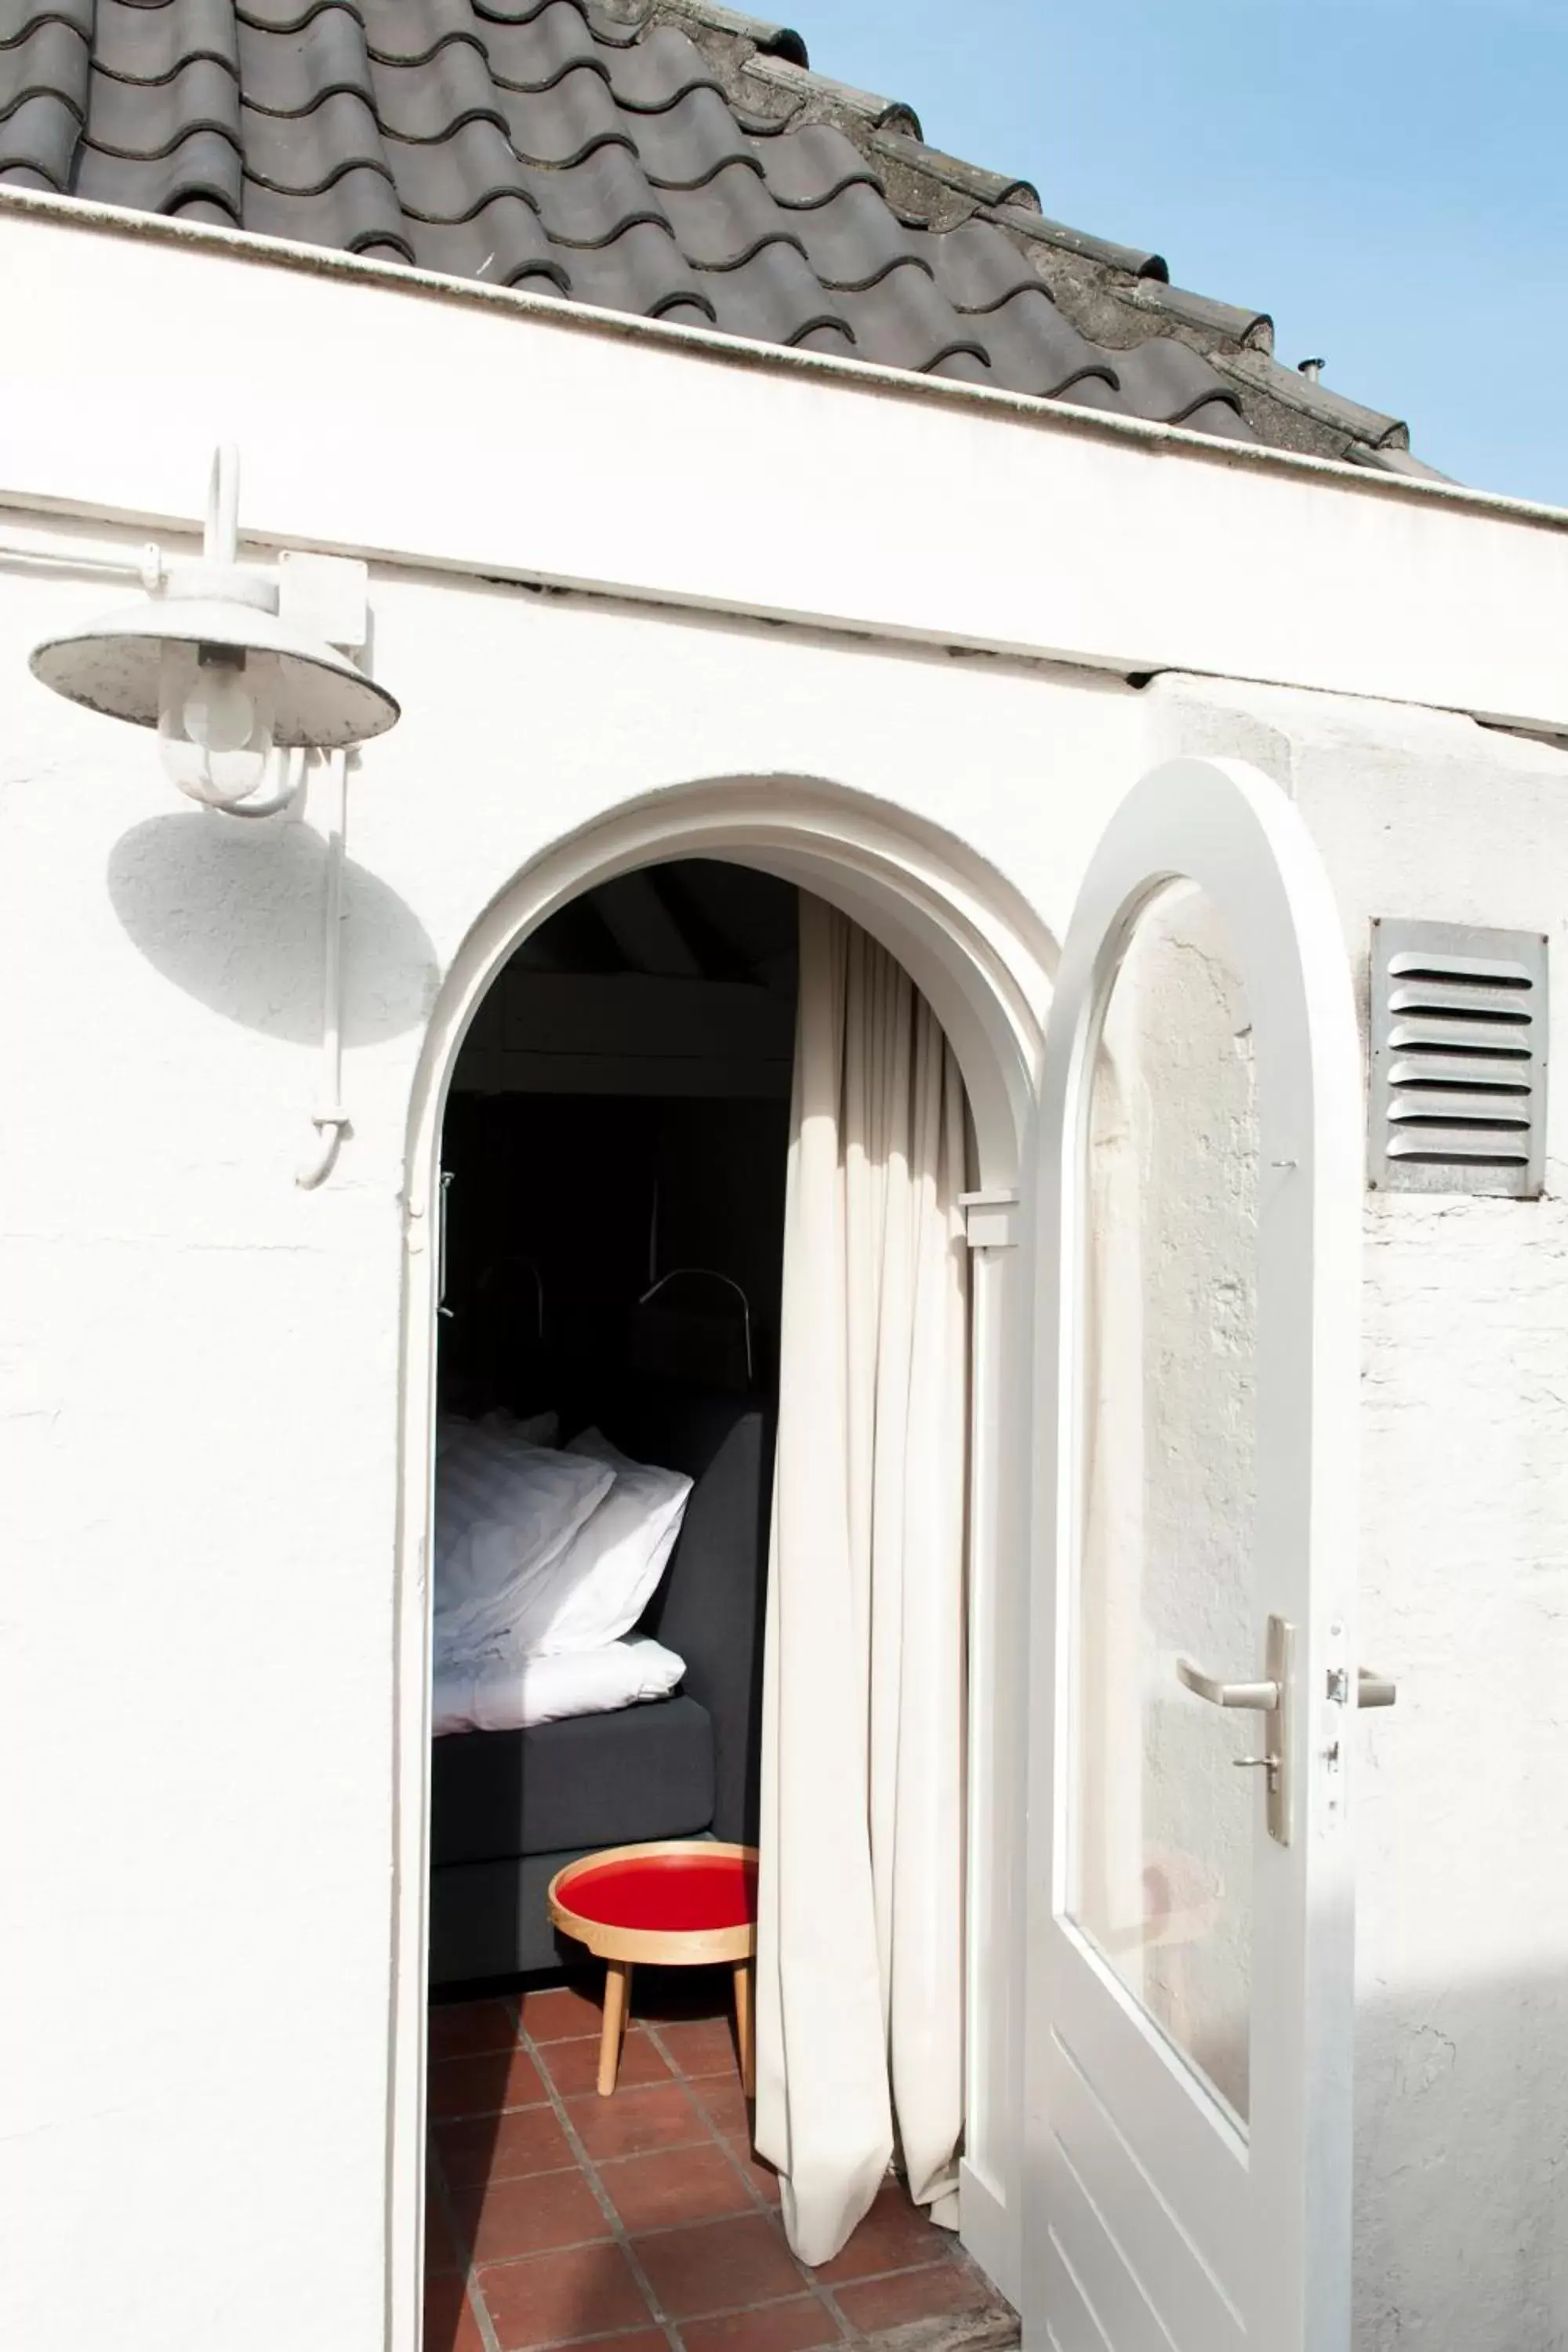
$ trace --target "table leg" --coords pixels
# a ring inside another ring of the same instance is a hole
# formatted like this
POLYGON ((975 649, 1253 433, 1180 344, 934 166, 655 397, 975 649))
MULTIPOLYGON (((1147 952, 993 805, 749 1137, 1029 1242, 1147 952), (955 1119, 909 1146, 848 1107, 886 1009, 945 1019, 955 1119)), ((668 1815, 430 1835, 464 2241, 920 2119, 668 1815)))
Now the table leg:
POLYGON ((749 2099, 755 2095, 754 2019, 752 1964, 749 1959, 734 1962, 734 2001, 743 2092, 749 2099))
POLYGON ((632 1969, 631 1962, 613 1959, 607 1963, 597 2087, 600 2096, 609 2096, 615 2090, 621 2046, 628 2011, 632 1969))

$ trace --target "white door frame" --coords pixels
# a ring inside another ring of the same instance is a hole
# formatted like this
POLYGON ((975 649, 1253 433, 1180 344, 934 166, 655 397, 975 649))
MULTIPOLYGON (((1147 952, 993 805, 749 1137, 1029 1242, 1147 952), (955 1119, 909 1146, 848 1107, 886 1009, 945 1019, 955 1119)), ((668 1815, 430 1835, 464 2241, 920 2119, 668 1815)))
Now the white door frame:
POLYGON ((953 838, 848 790, 808 779, 768 776, 700 782, 628 803, 545 852, 503 887, 455 956, 429 1022, 412 1092, 405 1171, 396 1632, 386 2278, 388 2352, 417 2352, 421 2329, 429 1775, 428 1576, 437 1297, 434 1221, 442 1122, 455 1061, 477 1008, 505 961, 531 930, 581 891, 639 866, 701 856, 754 865, 833 900, 898 956, 935 1010, 960 1063, 974 1118, 981 1187, 998 1204, 973 1216, 971 1632, 966 2012, 966 2151, 961 2180, 962 2233, 982 2264, 1015 2303, 1021 2294, 1021 1904, 1016 1899, 1022 1843, 1028 1475, 1026 1383, 1005 1370, 1026 1362, 1032 1314, 1014 1213, 1023 1139, 1030 1130, 1056 946, 1019 892, 953 838))
POLYGON ((1041 1304, 1036 1390, 1041 1464, 1031 1616, 1026 2149, 1026 2340, 1102 2347, 1256 2345, 1260 2352, 1349 2352, 1353 1968, 1349 1785, 1352 1759, 1362 1133, 1360 1055, 1342 931, 1325 872, 1294 807, 1275 784, 1243 761, 1182 758, 1142 777, 1110 816, 1090 862, 1065 940, 1042 1082, 1036 1236, 1041 1304), (1195 881, 1219 913, 1246 991, 1256 1039, 1258 1124, 1258 1605, 1294 1619, 1293 1704, 1282 1742, 1295 1798, 1289 1846, 1268 1839, 1261 1794, 1256 1806, 1251 2128, 1222 2114, 1071 1919, 1065 1827, 1070 1796, 1070 1642, 1080 1548, 1089 1098, 1107 1001, 1138 916, 1165 881, 1195 881))

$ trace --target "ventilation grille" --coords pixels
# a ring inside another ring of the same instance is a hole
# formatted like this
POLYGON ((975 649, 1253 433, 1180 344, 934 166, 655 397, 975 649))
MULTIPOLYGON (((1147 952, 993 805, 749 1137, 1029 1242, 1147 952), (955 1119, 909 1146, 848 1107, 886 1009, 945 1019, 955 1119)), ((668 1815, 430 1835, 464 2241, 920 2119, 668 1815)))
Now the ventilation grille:
POLYGON ((1375 1189, 1455 1191, 1513 1197, 1538 1197, 1543 1186, 1547 1049, 1547 945, 1542 934, 1384 919, 1373 923, 1369 1181, 1375 1189))

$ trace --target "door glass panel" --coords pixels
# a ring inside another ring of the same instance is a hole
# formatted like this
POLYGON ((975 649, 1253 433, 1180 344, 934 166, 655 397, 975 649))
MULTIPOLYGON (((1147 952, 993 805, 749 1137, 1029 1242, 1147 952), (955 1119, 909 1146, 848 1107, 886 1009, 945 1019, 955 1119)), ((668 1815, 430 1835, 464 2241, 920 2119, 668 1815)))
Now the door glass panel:
POLYGON ((1260 1748, 1263 1717, 1204 1704, 1177 1680, 1178 1655, 1229 1680, 1263 1674, 1263 1633, 1254 1599, 1258 1150, 1253 1039, 1243 986, 1212 901, 1187 882, 1169 885, 1141 911, 1111 991, 1091 1084, 1084 1313, 1080 1547, 1073 1657, 1069 1911, 1163 2033, 1239 2120, 1247 2117, 1254 1832, 1264 1817, 1263 1773, 1235 1763, 1260 1748))

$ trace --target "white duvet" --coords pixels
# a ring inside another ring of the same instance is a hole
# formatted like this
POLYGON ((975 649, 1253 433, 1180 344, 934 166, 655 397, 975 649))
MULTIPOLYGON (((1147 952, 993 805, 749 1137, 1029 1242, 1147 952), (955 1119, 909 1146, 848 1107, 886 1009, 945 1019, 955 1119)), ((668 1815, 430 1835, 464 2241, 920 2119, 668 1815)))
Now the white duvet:
POLYGON ((433 1693, 433 1737, 474 1730, 494 1731, 526 1728, 571 1717, 615 1710, 669 1695, 683 1675, 683 1660, 650 1638, 635 1636, 597 1648, 445 1665, 437 1659, 433 1693))

